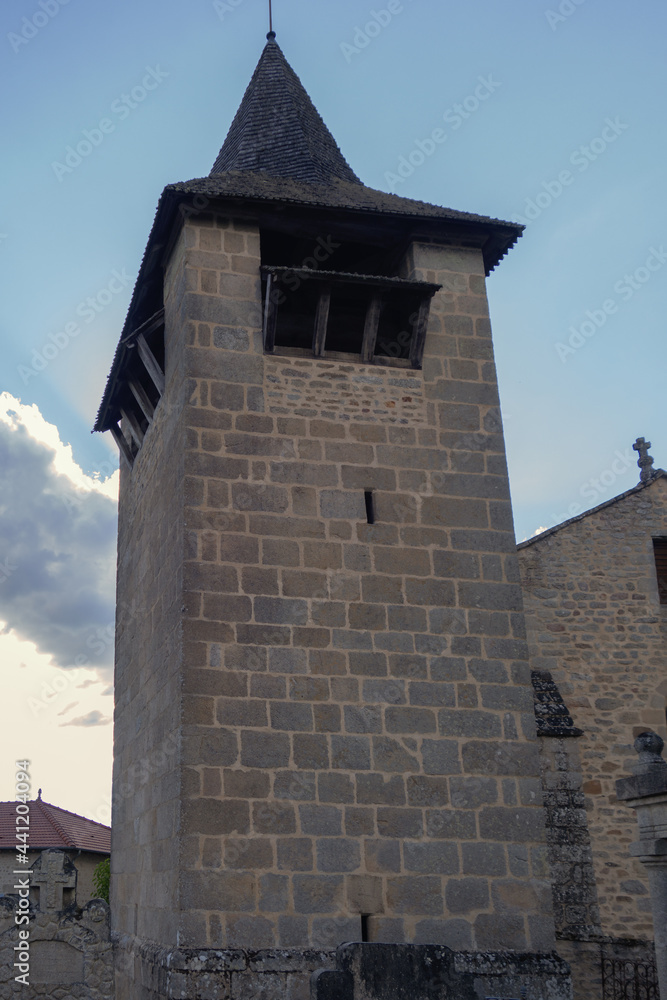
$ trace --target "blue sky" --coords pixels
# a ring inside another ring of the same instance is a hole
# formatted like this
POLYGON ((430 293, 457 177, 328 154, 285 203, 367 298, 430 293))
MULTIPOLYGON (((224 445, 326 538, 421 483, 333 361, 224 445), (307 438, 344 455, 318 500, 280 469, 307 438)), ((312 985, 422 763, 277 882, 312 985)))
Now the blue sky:
MULTIPOLYGON (((667 443, 663 434, 664 315, 667 311, 664 165, 667 155, 664 122, 666 9, 655 0, 633 8, 619 0, 273 0, 277 39, 356 173, 371 187, 507 220, 532 217, 518 245, 488 280, 517 534, 519 538, 586 509, 637 483, 638 474, 631 445, 638 435, 652 439, 656 466, 667 463, 667 443), (424 161, 396 182, 400 163, 424 161), (441 128, 444 142, 427 142, 441 128)), ((208 174, 264 44, 267 0, 5 0, 0 14, 5 152, 0 203, 2 392, 35 407, 49 425, 55 426, 76 467, 66 473, 95 516, 104 519, 101 548, 90 539, 89 559, 113 559, 107 534, 107 519, 98 506, 114 502, 94 484, 94 472, 104 480, 118 463, 112 443, 90 432, 157 203, 164 184, 208 174), (90 155, 66 159, 68 147, 90 142, 90 155)), ((22 597, 0 582, 0 619, 14 638, 36 642, 43 669, 62 669, 68 653, 61 632, 28 613, 30 573, 22 577, 22 597)), ((109 680, 109 653, 95 660, 90 639, 113 617, 110 588, 100 586, 97 600, 74 603, 69 611, 72 633, 92 655, 84 667, 109 680)), ((4 425, 8 453, 16 458, 21 441, 43 473, 42 487, 25 476, 25 488, 52 490, 27 435, 57 451, 31 409, 4 425)), ((25 519, 18 488, 8 489, 9 464, 3 474, 0 567, 19 518, 25 519)), ((71 716, 89 721, 79 725, 81 738, 110 728, 102 693, 100 702, 74 706, 71 716)), ((72 567, 86 561, 86 534, 72 536, 72 567)), ((70 809, 96 804, 72 799, 70 809)), ((10 797, 5 773, 0 797, 10 797)))

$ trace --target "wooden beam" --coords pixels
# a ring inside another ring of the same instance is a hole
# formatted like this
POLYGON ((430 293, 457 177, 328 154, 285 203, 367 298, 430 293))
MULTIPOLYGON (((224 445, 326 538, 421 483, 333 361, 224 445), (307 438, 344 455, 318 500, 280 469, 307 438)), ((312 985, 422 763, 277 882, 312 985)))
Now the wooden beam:
POLYGON ((149 335, 161 326, 164 326, 164 308, 161 308, 124 338, 121 343, 128 346, 133 346, 131 342, 140 334, 147 336, 149 335))
POLYGON ((118 447, 121 455, 130 470, 133 464, 133 457, 132 452, 128 444, 126 439, 117 423, 110 425, 110 429, 118 447))
POLYGON ((136 340, 138 351, 141 359, 152 380, 161 396, 164 392, 165 386, 165 376, 143 335, 140 333, 136 340))
POLYGON ((419 308, 418 315, 413 327, 413 332, 410 347, 410 361, 412 368, 421 369, 430 307, 430 297, 425 297, 421 302, 419 308))
POLYGON ((320 294, 318 301, 315 320, 313 339, 313 352, 317 358, 324 356, 327 327, 330 304, 331 290, 330 286, 326 286, 320 294))
POLYGON ((372 363, 374 354, 378 331, 379 321, 382 304, 382 299, 380 293, 376 293, 371 298, 367 306, 361 352, 361 360, 365 363, 372 363))
POLYGON ((264 316, 264 327, 263 332, 264 348, 267 353, 273 353, 275 346, 275 337, 277 324, 278 310, 278 284, 275 280, 273 275, 269 273, 267 277, 264 316))
POLYGON ((125 421, 138 448, 140 448, 143 442, 144 435, 136 416, 132 411, 121 408, 120 411, 122 419, 125 421))
POLYGON ((133 395, 149 424, 152 423, 154 412, 154 407, 146 391, 141 383, 132 379, 127 383, 133 395))

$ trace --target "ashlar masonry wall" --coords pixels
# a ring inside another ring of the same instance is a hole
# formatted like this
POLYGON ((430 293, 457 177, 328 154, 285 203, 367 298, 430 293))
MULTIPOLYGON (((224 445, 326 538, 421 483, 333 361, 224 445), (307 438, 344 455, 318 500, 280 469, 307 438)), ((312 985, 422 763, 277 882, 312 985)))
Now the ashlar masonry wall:
POLYGON ((192 381, 187 423, 184 661, 181 905, 181 942, 214 947, 329 947, 360 936, 363 913, 371 940, 444 942, 459 948, 549 949, 553 939, 531 692, 481 254, 478 250, 416 244, 406 265, 407 276, 444 284, 433 303, 423 372, 323 360, 263 356, 260 330, 259 233, 249 224, 191 219, 180 248, 189 290, 166 314, 187 338, 186 369, 192 381), (364 490, 375 490, 376 524, 365 523, 364 490))
POLYGON ((665 706, 667 695, 666 608, 659 603, 652 537, 667 535, 667 481, 662 478, 540 539, 522 545, 519 551, 529 643, 534 668, 551 672, 582 736, 577 740, 597 890, 602 934, 616 938, 651 939, 653 934, 648 885, 642 865, 629 856, 629 844, 637 838, 635 817, 615 796, 615 778, 631 773, 636 758, 632 746, 636 734, 650 728, 665 737, 665 706))

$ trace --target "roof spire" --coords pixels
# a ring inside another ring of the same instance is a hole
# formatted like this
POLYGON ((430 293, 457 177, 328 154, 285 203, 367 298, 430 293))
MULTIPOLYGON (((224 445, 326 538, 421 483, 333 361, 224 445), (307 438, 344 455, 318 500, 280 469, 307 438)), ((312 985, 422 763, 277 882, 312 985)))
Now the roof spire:
POLYGON ((269 9, 270 27, 266 44, 223 145, 211 171, 211 176, 232 171, 245 171, 328 186, 337 179, 361 185, 360 180, 351 169, 294 71, 288 63, 274 37, 271 3, 269 9))
POLYGON ((648 449, 652 447, 651 442, 648 442, 642 437, 637 439, 632 448, 639 453, 637 464, 640 469, 640 482, 643 483, 649 482, 655 474, 651 468, 654 463, 654 459, 648 453, 648 449))

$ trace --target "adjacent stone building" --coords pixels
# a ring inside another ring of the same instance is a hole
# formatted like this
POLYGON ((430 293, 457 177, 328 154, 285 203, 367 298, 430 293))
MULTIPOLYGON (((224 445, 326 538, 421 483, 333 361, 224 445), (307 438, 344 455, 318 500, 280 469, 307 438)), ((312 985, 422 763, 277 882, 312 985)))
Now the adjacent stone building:
POLYGON ((95 427, 113 432, 122 456, 119 527, 112 892, 118 998, 262 996, 300 1000, 313 996, 385 996, 407 979, 432 998, 456 980, 457 996, 569 996, 568 970, 552 952, 555 941, 532 690, 484 278, 514 244, 522 227, 370 190, 354 175, 271 35, 210 176, 165 188, 95 427), (358 941, 352 953, 335 948, 358 941))
MULTIPOLYGON (((46 802, 40 796, 29 802, 29 827, 19 826, 20 831, 26 830, 29 834, 27 855, 30 864, 35 863, 44 849, 61 849, 76 866, 77 886, 71 888, 71 899, 75 894, 82 903, 94 898, 93 871, 100 861, 109 856, 111 831, 109 827, 46 802)), ((16 849, 16 801, 0 802, 0 894, 13 892, 16 849)))
MULTIPOLYGON (((575 994, 610 997, 622 995, 623 981, 637 979, 634 987, 647 996, 654 975, 652 951, 653 929, 647 877, 643 865, 629 854, 629 844, 637 839, 635 816, 616 796, 615 780, 631 773, 635 762, 634 740, 641 732, 653 731, 665 738, 667 691, 667 476, 662 470, 650 471, 651 458, 640 463, 642 478, 638 486, 519 545, 519 557, 531 661, 538 684, 546 678, 553 682, 567 707, 569 726, 541 738, 549 842, 559 953, 572 963, 575 994)), ((643 440, 636 447, 643 454, 643 440)))

